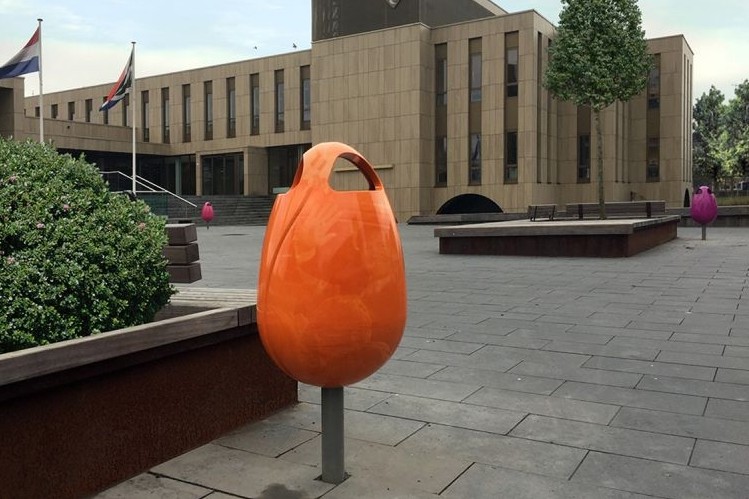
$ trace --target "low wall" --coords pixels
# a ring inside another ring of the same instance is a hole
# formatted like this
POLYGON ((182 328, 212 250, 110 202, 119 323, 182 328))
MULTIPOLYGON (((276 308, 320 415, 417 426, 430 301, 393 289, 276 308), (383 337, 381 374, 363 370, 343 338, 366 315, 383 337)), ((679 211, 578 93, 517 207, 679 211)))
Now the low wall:
MULTIPOLYGON (((254 320, 254 306, 212 309, 101 335, 0 355, 0 430, 4 458, 0 470, 0 498, 40 497, 71 498, 86 496, 109 487, 250 422, 261 419, 297 401, 297 383, 281 372, 266 355, 259 338, 254 320)), ((180 313, 188 311, 195 302, 181 308, 180 313)))

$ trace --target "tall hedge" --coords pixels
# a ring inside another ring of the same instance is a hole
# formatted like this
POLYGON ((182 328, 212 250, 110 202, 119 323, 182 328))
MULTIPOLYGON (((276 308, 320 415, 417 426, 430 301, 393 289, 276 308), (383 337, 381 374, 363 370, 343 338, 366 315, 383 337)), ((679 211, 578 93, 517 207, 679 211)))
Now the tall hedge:
POLYGON ((52 147, 32 142, 19 142, 0 138, 0 353, 76 338, 148 322, 173 294, 162 251, 166 241, 164 221, 151 214, 146 204, 110 191, 96 168, 84 160, 57 153, 52 147))

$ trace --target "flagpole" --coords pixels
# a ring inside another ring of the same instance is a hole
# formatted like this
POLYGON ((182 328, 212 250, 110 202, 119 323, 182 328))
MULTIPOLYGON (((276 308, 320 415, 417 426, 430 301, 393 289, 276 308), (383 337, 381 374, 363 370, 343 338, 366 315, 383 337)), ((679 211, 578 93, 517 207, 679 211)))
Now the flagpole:
POLYGON ((136 114, 135 110, 136 106, 135 74, 135 41, 132 41, 132 70, 131 99, 132 142, 132 189, 133 195, 137 195, 136 192, 136 124, 135 118, 136 114))
POLYGON ((44 143, 44 104, 43 93, 42 52, 42 18, 38 18, 39 28, 39 91, 39 98, 40 118, 39 127, 40 143, 44 143))

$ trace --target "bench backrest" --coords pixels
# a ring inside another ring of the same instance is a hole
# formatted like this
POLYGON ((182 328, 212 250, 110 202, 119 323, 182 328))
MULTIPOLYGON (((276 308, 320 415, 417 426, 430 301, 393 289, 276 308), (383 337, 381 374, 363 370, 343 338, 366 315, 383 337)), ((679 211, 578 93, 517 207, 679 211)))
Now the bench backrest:
MULTIPOLYGON (((605 202, 606 212, 607 216, 644 216, 648 218, 660 215, 665 215, 665 201, 661 200, 653 201, 612 202, 605 202)), ((599 203, 572 203, 566 205, 566 212, 568 217, 575 217, 582 218, 599 215, 599 203)))

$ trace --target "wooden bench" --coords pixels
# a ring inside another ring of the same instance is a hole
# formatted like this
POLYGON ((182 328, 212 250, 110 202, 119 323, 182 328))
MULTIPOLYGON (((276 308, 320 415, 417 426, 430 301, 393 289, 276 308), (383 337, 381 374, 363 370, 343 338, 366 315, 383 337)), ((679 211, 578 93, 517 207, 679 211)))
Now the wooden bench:
MULTIPOLYGON (((651 218, 665 215, 665 201, 661 200, 657 201, 642 201, 620 202, 605 202, 605 208, 607 217, 632 218, 651 218)), ((566 216, 573 219, 575 216, 579 219, 599 217, 599 203, 572 203, 566 205, 566 216)))
POLYGON ((544 218, 550 220, 554 220, 554 216, 556 211, 556 204, 540 204, 536 205, 528 205, 528 217, 532 222, 539 218, 544 218))

